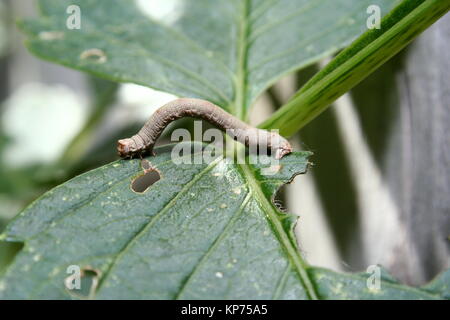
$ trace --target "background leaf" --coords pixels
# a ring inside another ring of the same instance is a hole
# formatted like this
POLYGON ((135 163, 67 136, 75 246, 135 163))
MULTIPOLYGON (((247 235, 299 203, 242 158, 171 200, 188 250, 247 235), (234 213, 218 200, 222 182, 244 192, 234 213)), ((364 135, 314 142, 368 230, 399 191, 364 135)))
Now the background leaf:
POLYGON ((278 0, 242 0, 224 1, 194 0, 177 1, 169 16, 154 11, 158 4, 151 2, 126 0, 102 2, 91 0, 40 0, 40 7, 44 18, 23 23, 22 28, 29 34, 28 45, 31 51, 43 58, 116 81, 133 82, 182 96, 203 98, 219 105, 241 118, 245 118, 251 104, 260 93, 283 75, 314 62, 337 51, 347 45, 366 29, 366 8, 370 5, 379 5, 384 15, 400 1, 388 0, 278 0), (67 30, 66 25, 66 8, 72 4, 80 5, 82 15, 82 25, 80 30, 67 30), (107 59, 105 63, 99 63, 94 59, 81 59, 82 52, 93 48, 102 49, 107 59))
POLYGON ((281 133, 286 136, 291 136, 326 109, 333 102, 356 85, 402 49, 423 31, 445 14, 450 8, 450 2, 438 0, 405 0, 387 16, 382 21, 381 28, 368 31, 350 46, 342 52, 331 62, 302 87, 286 104, 259 126, 263 128, 279 128, 281 133))

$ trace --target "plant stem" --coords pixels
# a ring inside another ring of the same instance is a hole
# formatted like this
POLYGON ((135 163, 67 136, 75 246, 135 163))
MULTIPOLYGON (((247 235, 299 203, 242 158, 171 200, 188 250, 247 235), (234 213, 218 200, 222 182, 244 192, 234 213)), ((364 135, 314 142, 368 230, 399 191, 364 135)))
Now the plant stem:
POLYGON ((242 4, 243 8, 242 11, 242 15, 240 19, 239 37, 238 52, 238 63, 236 75, 236 89, 235 106, 234 115, 240 119, 245 121, 247 117, 247 113, 245 109, 246 103, 247 78, 246 73, 247 47, 248 26, 249 0, 243 0, 242 4))
POLYGON ((283 136, 291 136, 329 107, 331 103, 355 86, 385 62, 400 51, 423 31, 447 12, 450 8, 450 1, 436 0, 428 0, 422 1, 406 0, 384 18, 381 30, 372 30, 367 32, 339 55, 326 67, 314 77, 287 103, 258 127, 266 129, 278 128, 283 136))

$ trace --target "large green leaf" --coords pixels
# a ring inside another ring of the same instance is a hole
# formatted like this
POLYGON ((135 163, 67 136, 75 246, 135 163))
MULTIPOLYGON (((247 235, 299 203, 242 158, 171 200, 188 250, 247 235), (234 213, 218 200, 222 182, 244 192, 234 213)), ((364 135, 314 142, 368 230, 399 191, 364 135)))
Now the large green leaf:
POLYGON ((120 0, 100 1, 90 0, 40 0, 40 6, 43 18, 21 24, 23 28, 29 35, 28 44, 31 51, 43 58, 113 80, 137 83, 182 96, 203 98, 216 103, 244 119, 251 104, 260 93, 282 75, 309 64, 342 48, 366 29, 366 8, 370 5, 379 5, 385 14, 400 1, 386 0, 233 0, 213 1, 209 0, 149 1, 147 11, 138 5, 146 1, 120 0), (81 7, 81 30, 70 30, 66 29, 67 7, 75 3, 81 7), (100 64, 94 59, 82 59, 82 53, 93 48, 100 49, 105 53, 106 61, 100 64), (159 16, 157 8, 169 2, 177 4, 171 14, 159 16))
POLYGON ((25 247, 12 264, 1 283, 0 298, 69 298, 69 294, 64 288, 64 280, 68 275, 65 270, 70 264, 97 269, 103 274, 96 296, 100 298, 263 298, 268 299, 277 294, 290 294, 292 298, 304 298, 315 294, 308 291, 310 284, 302 285, 302 279, 309 281, 294 244, 282 224, 290 226, 291 217, 277 212, 269 198, 278 187, 306 169, 308 153, 295 153, 284 158, 281 163, 282 168, 274 175, 262 176, 260 168, 234 164, 227 158, 217 158, 210 164, 193 164, 175 165, 167 147, 158 151, 159 156, 148 158, 161 174, 162 178, 141 195, 130 188, 131 180, 143 173, 138 160, 115 162, 82 175, 49 192, 32 204, 8 226, 5 235, 10 241, 25 241, 25 247), (279 282, 287 277, 290 282, 281 288, 279 282))
POLYGON ((309 152, 296 152, 283 158, 272 175, 264 175, 263 166, 236 164, 226 158, 218 157, 208 164, 188 164, 178 165, 172 162, 170 146, 157 149, 158 156, 147 158, 161 173, 161 179, 142 194, 132 191, 129 184, 143 172, 138 160, 120 160, 77 177, 50 191, 33 203, 10 224, 3 236, 10 241, 25 242, 24 248, 17 256, 0 282, 0 299, 61 299, 78 297, 64 288, 68 267, 74 265, 98 272, 99 285, 91 297, 102 299, 135 298, 158 299, 289 299, 324 298, 414 298, 432 299, 441 297, 436 293, 406 287, 384 280, 380 290, 368 290, 366 284, 367 276, 337 274, 327 270, 308 267, 302 262, 292 232, 294 217, 278 211, 271 200, 280 186, 307 169, 309 152))

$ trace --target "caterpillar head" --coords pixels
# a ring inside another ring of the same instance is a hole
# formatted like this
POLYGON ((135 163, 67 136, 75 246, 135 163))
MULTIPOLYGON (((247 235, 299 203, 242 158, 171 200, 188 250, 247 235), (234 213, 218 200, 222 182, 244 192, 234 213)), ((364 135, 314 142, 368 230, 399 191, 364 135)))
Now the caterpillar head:
POLYGON ((119 156, 123 158, 131 157, 136 154, 138 150, 137 149, 136 145, 133 139, 129 138, 125 139, 118 140, 117 149, 119 156))
POLYGON ((292 152, 293 149, 291 145, 288 140, 283 137, 276 132, 272 132, 271 135, 271 145, 272 151, 275 151, 275 159, 279 160, 280 159, 284 156, 292 152))
POLYGON ((275 159, 279 160, 280 159, 284 156, 292 152, 292 148, 289 144, 278 147, 275 151, 275 159))

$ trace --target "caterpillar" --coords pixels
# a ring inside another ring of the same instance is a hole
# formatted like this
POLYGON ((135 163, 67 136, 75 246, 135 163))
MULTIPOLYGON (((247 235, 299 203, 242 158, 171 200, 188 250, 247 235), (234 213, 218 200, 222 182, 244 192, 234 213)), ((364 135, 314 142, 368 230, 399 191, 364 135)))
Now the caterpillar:
POLYGON ((153 148, 158 138, 169 123, 178 119, 185 117, 191 117, 205 120, 223 130, 233 138, 247 146, 258 146, 260 141, 264 141, 268 149, 275 154, 275 159, 281 159, 283 156, 292 152, 292 148, 290 144, 287 140, 277 133, 264 130, 253 127, 235 117, 213 103, 201 99, 187 98, 179 98, 168 103, 156 110, 138 133, 129 138, 118 140, 117 150, 120 157, 125 158, 130 158, 145 153, 149 153, 155 155, 153 148))

